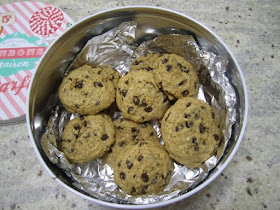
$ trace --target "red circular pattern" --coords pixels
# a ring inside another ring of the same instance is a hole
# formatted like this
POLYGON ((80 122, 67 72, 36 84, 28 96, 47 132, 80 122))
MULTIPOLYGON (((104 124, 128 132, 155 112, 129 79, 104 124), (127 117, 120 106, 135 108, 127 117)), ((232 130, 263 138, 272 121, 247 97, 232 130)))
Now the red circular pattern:
POLYGON ((59 9, 52 7, 47 7, 39 10, 34 13, 31 18, 29 24, 32 31, 40 35, 49 35, 55 32, 61 25, 64 18, 63 13, 59 9))

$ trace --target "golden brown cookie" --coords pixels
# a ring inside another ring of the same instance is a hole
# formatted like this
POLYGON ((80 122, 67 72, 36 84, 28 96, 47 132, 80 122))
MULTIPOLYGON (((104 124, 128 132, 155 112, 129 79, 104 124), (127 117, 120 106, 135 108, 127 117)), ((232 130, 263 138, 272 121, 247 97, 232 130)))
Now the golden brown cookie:
POLYGON ((169 106, 169 102, 167 97, 158 87, 153 77, 152 73, 142 69, 137 71, 132 71, 127 74, 120 79, 118 84, 118 88, 116 96, 116 100, 118 108, 120 109, 124 117, 139 123, 149 121, 153 119, 161 119, 165 112, 169 106))
POLYGON ((194 97, 198 92, 199 86, 199 82, 196 70, 194 68, 191 64, 182 57, 175 54, 164 54, 158 58, 155 62, 153 66, 154 70, 153 71, 154 77, 157 83, 171 100, 175 98, 175 99, 179 99, 185 97, 194 97))
POLYGON ((79 118, 74 118, 66 125, 62 135, 61 145, 61 149, 64 153, 66 157, 70 162, 79 163, 83 163, 91 161, 102 156, 107 151, 108 151, 115 140, 115 129, 113 123, 111 119, 108 115, 90 115, 79 118))
POLYGON ((115 96, 116 90, 114 84, 118 78, 115 74, 114 70, 109 67, 99 66, 93 68, 93 67, 86 65, 81 67, 70 72, 63 80, 59 88, 58 94, 60 100, 64 106, 69 112, 82 114, 83 115, 91 114, 95 114, 109 107, 115 100, 115 96))
POLYGON ((163 190, 168 184, 170 180, 173 169, 173 163, 167 152, 165 151, 164 147, 155 143, 151 141, 142 141, 129 144, 126 149, 121 151, 118 156, 114 168, 114 179, 116 184, 124 191, 128 194, 135 195, 147 194, 151 194, 159 192, 163 190))
POLYGON ((178 100, 173 106, 168 109, 163 118, 162 121, 161 131, 163 140, 166 148, 172 158, 173 158, 178 162, 189 167, 198 167, 214 154, 222 138, 222 135, 220 127, 220 120, 219 118, 211 106, 205 103, 204 101, 189 97, 187 97, 178 100))

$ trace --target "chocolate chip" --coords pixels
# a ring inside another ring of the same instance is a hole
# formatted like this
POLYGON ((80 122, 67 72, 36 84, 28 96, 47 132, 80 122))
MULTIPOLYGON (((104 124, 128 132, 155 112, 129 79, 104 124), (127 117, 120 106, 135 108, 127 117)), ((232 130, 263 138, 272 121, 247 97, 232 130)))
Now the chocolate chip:
POLYGON ((206 110, 204 106, 201 106, 201 108, 204 112, 206 110))
POLYGON ((76 81, 75 88, 77 88, 81 89, 83 86, 83 81, 78 81, 77 83, 76 81))
POLYGON ((181 69, 182 72, 188 73, 190 71, 184 66, 182 66, 181 69))
POLYGON ((149 186, 144 186, 143 188, 142 186, 141 193, 142 194, 146 194, 146 190, 148 187, 149 186))
POLYGON ((194 123, 192 121, 190 122, 186 122, 185 124, 187 128, 188 128, 192 127, 194 123))
POLYGON ((195 120, 199 119, 199 117, 196 113, 194 117, 195 120))
POLYGON ((129 90, 122 90, 121 93, 123 96, 124 97, 126 97, 126 95, 128 91, 129 90))
POLYGON ((120 141, 122 142, 119 142, 118 146, 119 144, 119 147, 122 147, 126 144, 125 141, 120 141))
POLYGON ((195 146, 194 149, 195 151, 199 151, 199 147, 197 146, 195 146))
POLYGON ((213 111, 211 115, 213 120, 214 118, 215 120, 215 113, 213 111))
POLYGON ((129 107, 127 112, 129 113, 133 111, 134 109, 134 107, 129 107))
POLYGON ((185 118, 190 118, 191 115, 186 113, 185 116, 185 118))
POLYGON ((213 136, 216 141, 220 140, 219 139, 219 135, 218 134, 214 134, 213 136))
POLYGON ((166 67, 167 71, 171 71, 172 70, 172 66, 170 65, 166 65, 166 67))
POLYGON ((133 167, 133 163, 131 161, 127 160, 126 159, 126 164, 128 169, 131 169, 133 167))
POLYGON ((152 132, 148 135, 153 136, 154 134, 154 132, 152 132))
POLYGON ((136 192, 136 188, 134 187, 132 187, 131 194, 135 193, 136 192))
POLYGON ((119 161, 118 166, 119 167, 121 167, 121 163, 119 161))
POLYGON ((144 98, 141 103, 141 106, 147 106, 146 100, 144 98))
POLYGON ((126 174, 124 172, 120 172, 120 178, 124 180, 126 178, 126 174))
POLYGON ((130 129, 132 130, 131 131, 134 133, 135 132, 139 132, 139 130, 134 127, 130 129))
POLYGON ((80 119, 83 120, 84 120, 84 116, 82 115, 80 115, 80 119))
POLYGON ((88 123, 87 121, 84 121, 83 125, 85 126, 83 127, 87 127, 88 123))
POLYGON ((133 65, 134 64, 135 65, 140 65, 138 64, 145 62, 143 60, 137 61, 138 60, 134 61, 133 65))
POLYGON ((128 79, 127 81, 126 79, 125 84, 127 84, 128 86, 129 82, 128 79))
POLYGON ((117 126, 117 130, 122 130, 124 129, 120 126, 117 126))
POLYGON ((138 158, 138 160, 140 163, 143 159, 143 156, 141 154, 138 158))
POLYGON ((137 96, 133 96, 133 100, 132 98, 134 104, 137 105, 139 105, 140 101, 140 100, 137 96))
POLYGON ((136 139, 137 135, 133 134, 135 135, 133 135, 131 140, 134 141, 136 139))
POLYGON ((176 130, 175 128, 176 132, 180 132, 178 131, 180 130, 178 126, 176 126, 176 130))
POLYGON ((168 62, 168 58, 167 60, 166 58, 162 60, 162 64, 164 64, 168 62))
POLYGON ((100 87, 103 87, 103 84, 100 82, 94 82, 94 87, 98 87, 96 86, 100 87))
POLYGON ((182 81, 177 85, 180 86, 184 84, 184 81, 182 81))
POLYGON ((103 72, 100 71, 98 71, 97 74, 99 75, 103 72))
POLYGON ((200 133, 204 133, 206 129, 206 127, 204 127, 201 123, 199 126, 200 133))
POLYGON ((151 106, 147 107, 144 109, 146 112, 151 112, 153 110, 151 106))
POLYGON ((149 181, 149 175, 148 177, 147 173, 143 173, 141 176, 142 181, 147 182, 149 181))
POLYGON ((140 147, 146 144, 149 144, 146 142, 141 142, 140 145, 140 147))
POLYGON ((150 67, 144 68, 144 69, 148 71, 154 70, 153 69, 153 68, 149 66, 150 67))
POLYGON ((80 108, 78 104, 75 104, 75 106, 78 110, 80 108))
POLYGON ((188 90, 184 90, 182 93, 183 96, 187 96, 189 93, 189 91, 188 90))
POLYGON ((74 127, 75 130, 80 130, 81 128, 79 124, 76 124, 74 127))
POLYGON ((95 105, 99 105, 100 103, 99 99, 98 101, 96 101, 95 105))
POLYGON ((189 103, 185 106, 188 107, 192 106, 191 105, 191 103, 189 103))
POLYGON ((74 148, 71 148, 71 153, 72 153, 76 150, 74 148))
POLYGON ((192 141, 194 144, 198 144, 197 138, 195 136, 194 138, 193 136, 192 141))
POLYGON ((101 138, 101 140, 106 140, 110 137, 106 134, 103 134, 101 138))

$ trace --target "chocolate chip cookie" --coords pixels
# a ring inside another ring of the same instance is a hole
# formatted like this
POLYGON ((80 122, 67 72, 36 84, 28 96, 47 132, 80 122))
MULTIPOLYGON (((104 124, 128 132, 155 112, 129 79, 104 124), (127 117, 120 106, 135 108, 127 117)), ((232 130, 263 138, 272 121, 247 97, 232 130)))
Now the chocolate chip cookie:
POLYGON ((111 119, 108 115, 99 115, 90 115, 78 118, 73 119, 66 125, 62 135, 61 146, 60 146, 66 157, 70 162, 79 163, 83 163, 91 161, 102 156, 105 152, 109 150, 111 145, 115 142, 115 129, 113 123, 111 119))
POLYGON ((211 106, 205 103, 204 101, 189 97, 187 97, 178 100, 173 106, 168 109, 163 118, 162 121, 161 131, 163 140, 166 148, 172 158, 173 158, 178 162, 191 168, 198 167, 214 154, 218 146, 222 140, 222 135, 220 127, 220 119, 211 106))
POLYGON ((86 65, 81 67, 70 72, 63 80, 59 88, 58 95, 60 100, 68 112, 77 113, 82 115, 95 114, 109 107, 115 100, 116 90, 113 84, 116 84, 119 77, 115 75, 114 70, 109 67, 99 66, 93 68, 93 67, 86 65))
POLYGON ((153 119, 161 119, 165 112, 169 106, 169 101, 167 97, 158 87, 155 81, 151 72, 141 69, 137 71, 132 71, 124 76, 119 80, 116 98, 117 105, 120 110, 125 118, 132 120, 136 122, 142 122, 149 121, 153 119))
POLYGON ((114 179, 116 184, 124 191, 128 194, 133 195, 139 195, 156 193, 162 191, 168 184, 170 180, 173 169, 173 163, 167 152, 165 150, 163 146, 154 143, 150 141, 144 141, 140 142, 136 142, 128 145, 125 150, 121 151, 118 156, 114 168, 114 179))
POLYGON ((168 95, 169 99, 179 99, 185 97, 191 97, 195 96, 198 92, 199 86, 199 80, 197 74, 197 72, 191 64, 182 57, 175 54, 164 54, 158 58, 155 62, 153 66, 154 70, 153 71, 154 77, 156 81, 160 88, 162 88, 164 92, 168 95))
POLYGON ((141 124, 133 122, 133 121, 121 118, 114 121, 113 120, 114 127, 115 125, 116 133, 115 142, 109 151, 103 157, 106 163, 112 167, 114 167, 114 164, 117 156, 120 152, 122 150, 129 144, 138 141, 150 141, 159 142, 156 132, 151 124, 147 123, 141 123, 141 124))

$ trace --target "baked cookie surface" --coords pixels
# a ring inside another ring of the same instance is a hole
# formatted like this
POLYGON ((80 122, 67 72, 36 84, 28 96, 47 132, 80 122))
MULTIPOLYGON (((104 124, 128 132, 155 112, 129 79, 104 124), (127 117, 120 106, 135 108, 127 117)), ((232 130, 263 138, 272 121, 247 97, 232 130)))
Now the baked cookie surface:
POLYGON ((153 70, 153 66, 155 61, 159 56, 159 54, 146 54, 148 55, 138 57, 134 59, 131 63, 129 71, 132 71, 141 69, 149 71, 151 71, 153 70))
POLYGON ((150 194, 159 192, 163 190, 168 184, 170 180, 173 169, 173 163, 167 152, 165 150, 163 146, 156 144, 152 142, 144 142, 136 142, 129 145, 118 156, 114 168, 114 179, 116 184, 124 191, 129 194, 133 195, 150 194))
POLYGON ((115 96, 116 90, 114 86, 115 81, 116 77, 113 69, 108 69, 111 67, 98 66, 93 68, 93 67, 86 65, 81 67, 70 72, 63 80, 59 88, 58 95, 60 100, 68 112, 77 113, 84 115, 90 114, 92 115, 97 113, 109 107, 115 100, 115 96))
POLYGON ((112 167, 114 167, 115 162, 117 157, 120 152, 126 148, 126 146, 137 141, 148 141, 159 142, 156 132, 151 124, 147 123, 143 123, 139 124, 134 122, 133 121, 121 118, 114 121, 113 122, 116 132, 115 142, 109 151, 103 157, 106 163, 112 167))
POLYGON ((113 123, 111 119, 108 115, 89 115, 79 118, 75 118, 68 122, 68 124, 66 125, 62 135, 61 145, 61 149, 64 153, 66 157, 70 162, 79 163, 83 163, 91 161, 102 156, 105 152, 109 150, 111 145, 115 142, 115 129, 113 123))
POLYGON ((161 87, 166 94, 171 100, 175 98, 178 99, 185 97, 191 97, 195 96, 198 92, 199 86, 199 80, 196 71, 192 65, 182 57, 175 54, 164 54, 158 58, 155 62, 153 66, 154 70, 153 71, 154 77, 159 87, 161 87))
POLYGON ((136 71, 132 71, 127 74, 120 79, 118 84, 118 88, 116 98, 117 105, 120 110, 125 118, 132 120, 136 122, 144 122, 149 121, 153 119, 161 119, 165 112, 169 106, 169 102, 167 97, 158 87, 153 77, 152 73, 145 70, 140 70, 136 71))
POLYGON ((189 97, 187 97, 178 100, 173 106, 168 109, 163 118, 162 121, 161 131, 166 150, 168 151, 170 156, 178 162, 188 167, 199 167, 205 161, 213 155, 221 141, 222 135, 220 128, 220 119, 210 105, 207 104, 201 100, 189 97))

